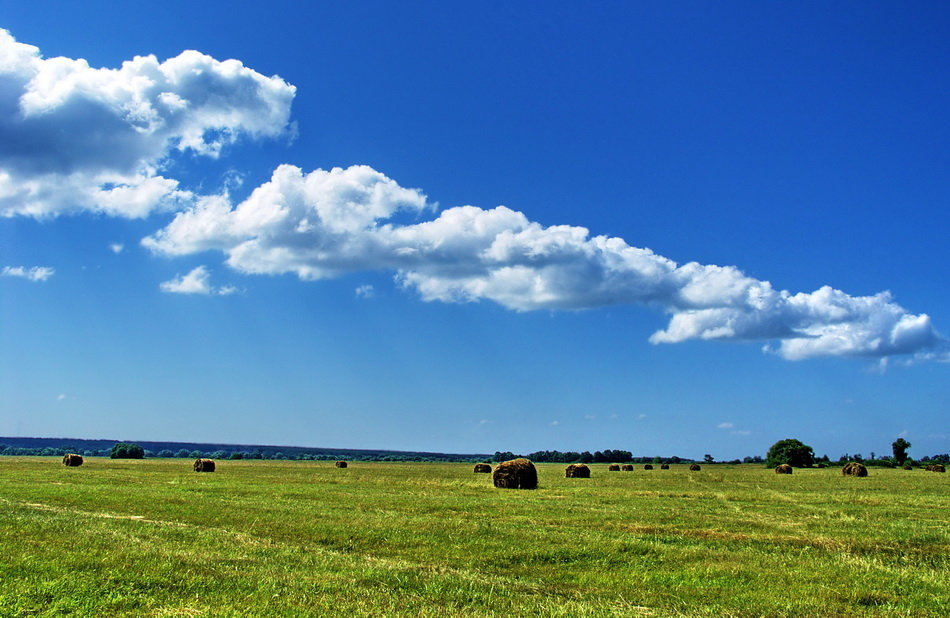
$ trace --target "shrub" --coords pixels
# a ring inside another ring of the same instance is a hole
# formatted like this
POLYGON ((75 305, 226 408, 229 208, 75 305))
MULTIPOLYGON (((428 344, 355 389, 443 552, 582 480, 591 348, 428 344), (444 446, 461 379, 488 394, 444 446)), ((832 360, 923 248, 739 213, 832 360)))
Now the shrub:
POLYGON ((142 459, 144 456, 144 449, 140 446, 136 444, 120 443, 116 443, 112 448, 110 452, 110 458, 115 459, 142 459))

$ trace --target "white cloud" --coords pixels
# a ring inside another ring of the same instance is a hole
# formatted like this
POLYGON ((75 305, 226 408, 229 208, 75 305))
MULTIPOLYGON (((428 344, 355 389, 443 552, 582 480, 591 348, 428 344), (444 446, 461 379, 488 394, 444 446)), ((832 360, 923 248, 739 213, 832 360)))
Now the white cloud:
POLYGON ((29 267, 17 266, 5 266, 0 272, 0 276, 16 277, 38 282, 45 281, 55 274, 55 269, 50 267, 40 266, 29 267))
POLYGON ((59 394, 56 399, 58 400, 56 401, 62 401, 68 398, 66 394, 59 394))
MULTIPOLYGON (((647 414, 643 413, 639 414, 638 414, 636 418, 638 420, 643 420, 647 418, 648 416, 647 414)), ((613 415, 612 418, 616 418, 616 415, 613 415)))
POLYGON ((170 155, 183 152, 216 158, 223 147, 243 136, 254 138, 276 137, 286 132, 295 88, 278 77, 265 77, 235 60, 220 61, 192 50, 161 62, 154 56, 137 56, 116 68, 93 68, 84 59, 44 58, 37 47, 17 42, 8 31, 0 29, 0 216, 22 215, 44 217, 70 212, 89 211, 124 217, 143 217, 157 209, 178 209, 194 200, 191 192, 181 189, 177 180, 161 175, 170 155))
POLYGON ((925 314, 909 314, 887 292, 858 298, 827 286, 807 294, 774 289, 769 282, 751 278, 735 267, 676 262, 615 237, 591 236, 586 228, 562 225, 545 227, 502 205, 487 211, 470 205, 445 209, 431 220, 403 223, 432 209, 421 190, 401 188, 395 181, 364 165, 305 173, 295 166, 282 165, 243 202, 233 205, 227 195, 204 197, 143 243, 153 251, 176 256, 217 249, 227 255, 227 264, 243 273, 270 274, 292 273, 307 281, 367 270, 391 269, 402 286, 416 291, 425 301, 466 302, 489 300, 516 311, 593 308, 617 304, 643 304, 664 309, 671 317, 668 326, 651 337, 653 343, 673 343, 694 339, 768 342, 766 349, 790 360, 829 356, 950 358, 950 347, 925 314))
POLYGON ((723 422, 719 424, 718 423, 717 428, 722 429, 729 429, 734 427, 734 424, 729 422, 723 422))
POLYGON ((374 286, 367 284, 361 285, 356 288, 355 291, 356 296, 360 298, 370 298, 374 296, 375 293, 374 286))
POLYGON ((109 248, 113 253, 117 254, 121 253, 124 249, 124 245, 120 243, 110 243, 109 248))
POLYGON ((557 426, 560 425, 560 421, 559 420, 555 420, 550 423, 552 427, 553 426, 557 426))
POLYGON ((217 288, 211 285, 210 278, 210 274, 205 266, 198 266, 186 274, 178 276, 169 281, 164 282, 160 284, 160 289, 165 292, 171 293, 209 295, 219 295, 224 296, 236 293, 239 290, 233 286, 225 286, 217 288))

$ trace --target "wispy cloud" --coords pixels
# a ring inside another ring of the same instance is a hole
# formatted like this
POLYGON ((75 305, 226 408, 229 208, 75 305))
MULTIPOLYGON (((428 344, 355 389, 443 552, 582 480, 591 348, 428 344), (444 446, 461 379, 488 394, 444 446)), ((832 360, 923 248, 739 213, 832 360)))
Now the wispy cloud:
POLYGON ((118 254, 122 253, 124 249, 124 245, 120 243, 110 243, 109 248, 113 253, 118 254))
POLYGON ((50 267, 40 266, 29 267, 17 266, 5 266, 0 272, 0 276, 22 278, 30 281, 39 282, 45 281, 55 274, 55 269, 50 267))
POLYGON ((717 428, 722 429, 729 429, 734 427, 734 424, 730 422, 722 422, 717 425, 717 428))
POLYGON ((374 296, 375 292, 374 286, 367 284, 358 286, 355 290, 355 295, 360 298, 370 298, 374 296))
POLYGON ((225 296, 233 294, 238 291, 236 287, 232 286, 215 287, 211 285, 210 274, 205 266, 198 266, 186 274, 177 276, 171 280, 160 284, 160 288, 163 292, 182 294, 215 295, 225 296))

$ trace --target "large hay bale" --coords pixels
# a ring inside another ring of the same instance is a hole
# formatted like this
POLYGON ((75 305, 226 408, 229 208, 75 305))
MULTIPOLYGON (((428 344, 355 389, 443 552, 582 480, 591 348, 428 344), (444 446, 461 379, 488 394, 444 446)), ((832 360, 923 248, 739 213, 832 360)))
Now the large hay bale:
POLYGON ((214 460, 205 458, 200 458, 195 460, 193 467, 195 472, 215 472, 215 464, 214 460))
POLYGON ((702 467, 698 464, 694 463, 689 466, 689 470, 692 471, 700 471, 702 467))
POLYGON ((654 468, 652 464, 645 464, 643 468, 645 470, 653 470, 654 468))
POLYGON ((621 466, 621 471, 632 471, 634 470, 634 466, 630 464, 624 464, 622 465, 621 466))
POLYGON ((775 469, 775 474, 793 474, 793 469, 791 465, 787 464, 779 464, 775 469))
POLYGON ((537 470, 532 462, 524 458, 518 458, 499 463, 495 468, 493 472, 493 482, 494 486, 500 488, 523 489, 533 489, 537 488, 538 482, 537 470))
POLYGON ((664 464, 661 464, 660 469, 663 470, 669 470, 670 468, 669 464, 664 464))
POLYGON ((490 465, 486 463, 479 463, 474 466, 473 473, 491 473, 492 469, 490 465))
POLYGON ((933 464, 927 466, 926 469, 928 471, 943 473, 946 471, 945 466, 941 464, 933 464))
POLYGON ((610 464, 608 467, 608 471, 620 471, 621 469, 620 465, 618 464, 610 464))
POLYGON ((335 467, 340 468, 347 468, 349 464, 345 461, 336 461, 335 463, 335 467))
POLYGON ((591 474, 590 468, 584 464, 571 464, 566 467, 565 473, 566 478, 590 478, 591 474))
POLYGON ((846 476, 866 477, 868 474, 867 468, 863 464, 855 462, 849 462, 842 467, 842 474, 846 476))
POLYGON ((63 459, 63 465, 69 467, 77 467, 83 465, 83 457, 78 454, 64 454, 63 459))

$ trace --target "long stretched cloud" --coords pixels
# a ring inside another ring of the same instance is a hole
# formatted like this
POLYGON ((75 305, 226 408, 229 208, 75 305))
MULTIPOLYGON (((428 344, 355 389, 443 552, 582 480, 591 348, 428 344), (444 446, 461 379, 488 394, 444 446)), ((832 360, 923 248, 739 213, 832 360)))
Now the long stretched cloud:
POLYGON ((433 209, 421 190, 406 188, 366 165, 305 172, 295 166, 278 166, 270 179, 235 206, 227 195, 204 197, 143 243, 158 254, 181 255, 213 250, 225 253, 229 266, 243 273, 270 274, 294 273, 302 280, 324 279, 366 270, 393 270, 399 282, 430 301, 469 302, 487 299, 514 310, 578 309, 630 303, 654 306, 672 315, 667 327, 650 337, 653 343, 671 343, 694 339, 775 342, 774 351, 789 360, 828 356, 886 357, 896 355, 948 359, 948 342, 936 331, 928 315, 907 313, 887 292, 858 298, 827 286, 810 293, 790 293, 753 278, 734 267, 676 262, 616 237, 591 236, 586 228, 562 225, 546 227, 503 205, 487 210, 471 206, 453 207, 420 221, 433 209))
POLYGON ((192 50, 160 63, 155 56, 138 56, 116 69, 90 67, 84 59, 43 58, 37 47, 17 42, 8 31, 0 29, 0 214, 45 217, 68 212, 89 211, 124 217, 142 217, 157 209, 179 209, 189 204, 195 197, 161 172, 169 156, 180 151, 216 158, 223 147, 243 135, 253 138, 275 137, 286 131, 295 88, 278 77, 263 76, 235 60, 220 61, 192 50))

